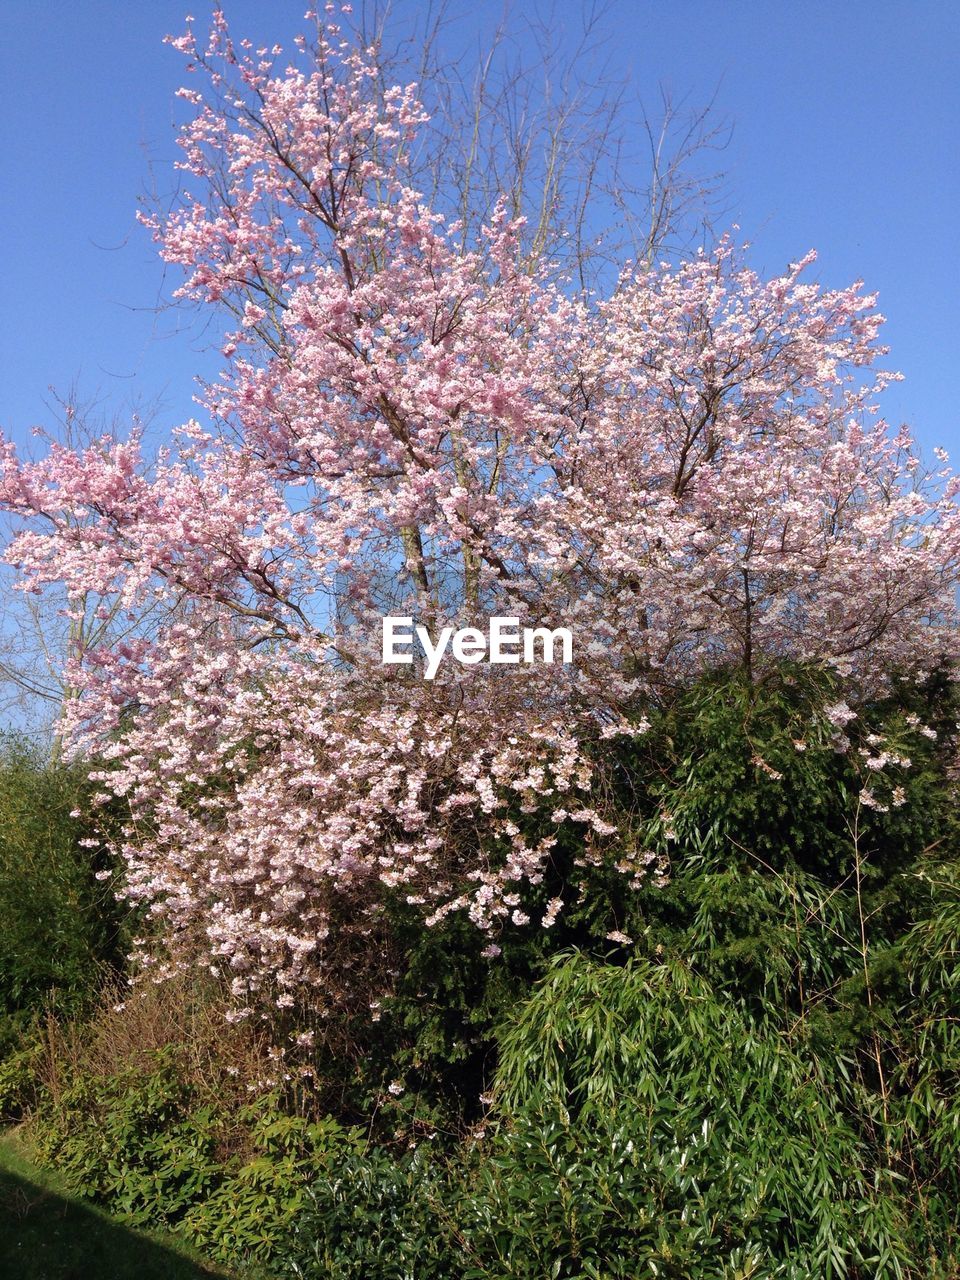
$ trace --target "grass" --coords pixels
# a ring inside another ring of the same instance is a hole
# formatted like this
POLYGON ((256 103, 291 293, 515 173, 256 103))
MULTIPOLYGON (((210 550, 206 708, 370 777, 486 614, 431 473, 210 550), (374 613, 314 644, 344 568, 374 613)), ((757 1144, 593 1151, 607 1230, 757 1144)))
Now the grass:
POLYGON ((181 1242, 162 1232, 135 1230, 71 1194, 53 1172, 36 1167, 14 1133, 0 1134, 0 1276, 28 1280, 206 1280, 212 1277, 228 1277, 229 1273, 209 1262, 205 1262, 181 1242))

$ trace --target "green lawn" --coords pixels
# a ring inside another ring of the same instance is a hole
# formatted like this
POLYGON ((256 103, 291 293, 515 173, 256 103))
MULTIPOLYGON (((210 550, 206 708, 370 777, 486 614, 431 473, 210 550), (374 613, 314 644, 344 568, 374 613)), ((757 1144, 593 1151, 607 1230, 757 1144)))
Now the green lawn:
POLYGON ((11 1280, 199 1280, 226 1276, 230 1273, 199 1259, 182 1243, 163 1233, 134 1230, 70 1194, 55 1175, 34 1165, 13 1133, 0 1134, 0 1277, 11 1280))

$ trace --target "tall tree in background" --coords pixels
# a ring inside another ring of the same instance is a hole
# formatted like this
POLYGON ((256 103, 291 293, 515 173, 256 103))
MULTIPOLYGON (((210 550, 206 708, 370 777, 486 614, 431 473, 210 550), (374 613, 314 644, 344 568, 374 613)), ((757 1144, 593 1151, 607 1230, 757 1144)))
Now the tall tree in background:
MULTIPOLYGON (((607 9, 598 5, 584 6, 573 25, 555 13, 494 26, 478 51, 456 54, 458 17, 447 2, 416 9, 398 24, 389 7, 373 0, 352 20, 352 35, 375 59, 376 77, 367 90, 383 95, 393 83, 416 79, 430 113, 407 160, 408 179, 459 218, 461 243, 468 243, 497 205, 505 201, 518 223, 526 257, 572 273, 580 284, 594 283, 630 253, 640 262, 697 243, 719 205, 725 177, 716 164, 730 137, 730 127, 717 117, 712 103, 691 110, 661 89, 659 111, 651 113, 605 73, 604 55, 610 39, 607 9)), ((0 713, 12 727, 30 732, 59 754, 61 738, 54 727, 64 705, 78 693, 66 680, 67 661, 106 644, 111 632, 100 599, 89 597, 83 612, 69 611, 61 584, 32 585, 30 592, 5 589, 0 620, 0 713)), ((50 420, 39 434, 50 445, 76 451, 116 441, 132 423, 150 423, 156 406, 104 420, 104 406, 72 387, 47 405, 50 420)), ((148 620, 127 618, 126 629, 148 626, 148 620)), ((7 543, 20 526, 8 520, 7 543)), ((169 197, 153 196, 157 208, 169 197)), ((232 302, 222 298, 229 319, 232 302)))

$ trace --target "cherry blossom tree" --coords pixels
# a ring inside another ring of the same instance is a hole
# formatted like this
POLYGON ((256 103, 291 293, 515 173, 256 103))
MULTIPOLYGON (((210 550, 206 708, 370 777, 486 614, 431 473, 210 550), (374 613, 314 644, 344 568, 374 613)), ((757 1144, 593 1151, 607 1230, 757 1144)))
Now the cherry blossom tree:
POLYGON ((880 419, 876 397, 893 375, 875 369, 881 318, 860 285, 830 291, 808 282, 812 253, 772 280, 758 278, 729 238, 679 264, 626 264, 605 297, 585 290, 525 240, 523 223, 502 201, 476 226, 411 184, 411 157, 427 120, 416 85, 383 86, 376 51, 348 38, 331 7, 294 57, 233 42, 219 13, 206 44, 190 32, 174 41, 202 88, 184 89, 183 200, 167 214, 146 217, 165 261, 183 272, 182 297, 232 316, 221 377, 204 391, 204 421, 190 421, 151 459, 136 432, 25 463, 4 443, 0 497, 22 526, 7 554, 29 588, 60 583, 77 608, 93 594, 126 630, 72 663, 64 728, 76 750, 96 756, 105 795, 126 795, 133 814, 122 845, 127 895, 153 918, 142 961, 157 973, 200 962, 230 981, 239 1016, 259 1007, 329 1007, 364 981, 382 981, 390 902, 418 908, 429 925, 461 911, 489 935, 490 956, 502 929, 552 925, 564 905, 563 886, 531 922, 531 891, 548 883, 556 840, 575 831, 584 862, 608 863, 636 880, 653 858, 626 840, 603 803, 603 742, 643 731, 649 707, 707 671, 736 664, 754 682, 784 659, 833 668, 849 705, 956 656, 957 480, 946 468, 924 479, 910 437, 880 419), (382 665, 380 619, 403 613, 427 628, 483 626, 493 614, 574 632, 574 664, 444 665, 430 682, 416 666, 382 665))
MULTIPOLYGON (((123 639, 123 632, 116 624, 117 604, 90 592, 67 599, 63 581, 32 582, 30 591, 17 590, 16 569, 9 564, 0 565, 4 583, 0 601, 0 709, 17 728, 49 746, 51 760, 58 761, 63 743, 55 729, 65 705, 80 693, 69 684, 68 671, 82 665, 87 650, 100 649, 123 639)), ((153 408, 147 405, 105 422, 96 400, 82 401, 75 386, 63 398, 55 393, 46 406, 56 425, 53 432, 35 426, 32 433, 41 449, 62 448, 73 454, 95 444, 100 450, 119 440, 129 428, 130 419, 144 427, 152 420, 153 408)), ((126 618, 124 625, 142 634, 151 626, 148 615, 126 618)), ((17 531, 18 521, 4 514, 5 536, 17 531)), ((96 512, 82 511, 72 517, 81 520, 97 520, 96 512)))

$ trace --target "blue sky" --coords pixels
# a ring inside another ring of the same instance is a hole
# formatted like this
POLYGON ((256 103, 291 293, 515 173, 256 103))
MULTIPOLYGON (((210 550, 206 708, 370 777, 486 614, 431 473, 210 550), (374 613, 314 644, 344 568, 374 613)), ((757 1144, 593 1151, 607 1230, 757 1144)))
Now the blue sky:
MULTIPOLYGON (((887 362, 907 375, 884 401, 890 419, 909 421, 926 447, 942 442, 960 462, 960 422, 953 385, 960 371, 960 6, 946 0, 837 0, 833 3, 794 3, 787 0, 612 0, 604 20, 611 69, 654 105, 660 82, 695 105, 717 93, 716 110, 735 127, 722 163, 728 171, 725 223, 738 222, 759 270, 776 271, 811 247, 819 249, 818 277, 831 286, 862 278, 879 293, 892 353, 887 362)), ((191 414, 192 374, 209 365, 208 340, 188 315, 154 309, 170 288, 149 238, 133 220, 139 193, 170 190, 174 144, 174 91, 184 76, 180 57, 160 42, 165 32, 181 32, 186 11, 203 20, 208 9, 195 0, 4 0, 0 13, 3 59, 0 231, 4 262, 0 324, 0 427, 22 439, 31 424, 51 421, 43 401, 77 381, 82 398, 98 397, 107 418, 136 402, 159 401, 158 432, 191 414)), ((304 0, 226 0, 234 33, 281 39, 298 26, 304 0)), ((499 0, 464 7, 472 15, 450 28, 450 39, 468 49, 476 29, 501 15, 499 0)), ((558 0, 552 11, 572 30, 584 6, 579 0, 558 0)), ((398 0, 401 16, 414 0, 398 0)))

